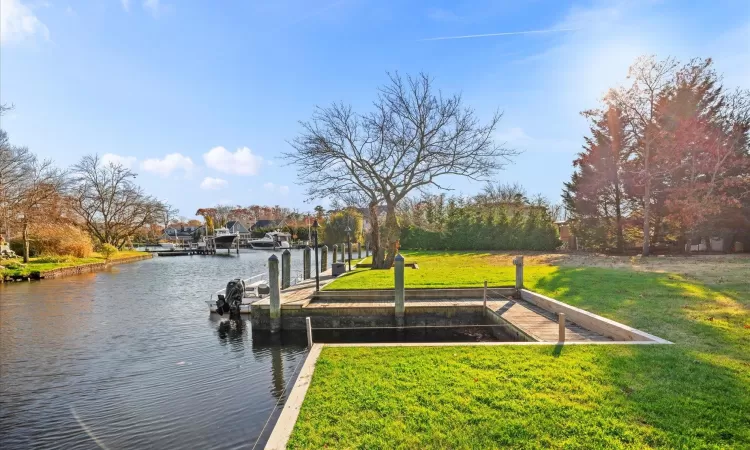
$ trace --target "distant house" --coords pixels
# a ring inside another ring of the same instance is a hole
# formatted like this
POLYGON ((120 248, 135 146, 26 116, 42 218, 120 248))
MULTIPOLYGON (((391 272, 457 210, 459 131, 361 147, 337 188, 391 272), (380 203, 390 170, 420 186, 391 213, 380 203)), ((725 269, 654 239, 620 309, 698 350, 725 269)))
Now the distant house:
POLYGON ((234 221, 228 221, 226 225, 226 227, 229 231, 231 233, 247 233, 249 232, 247 228, 239 221, 236 221, 232 220, 234 221))
POLYGON ((251 227, 251 231, 262 229, 273 228, 280 226, 282 222, 281 220, 257 220, 251 227))
POLYGON ((184 243, 188 243, 193 241, 194 234, 199 227, 189 226, 182 226, 178 227, 169 227, 165 229, 162 235, 162 239, 173 242, 184 243))

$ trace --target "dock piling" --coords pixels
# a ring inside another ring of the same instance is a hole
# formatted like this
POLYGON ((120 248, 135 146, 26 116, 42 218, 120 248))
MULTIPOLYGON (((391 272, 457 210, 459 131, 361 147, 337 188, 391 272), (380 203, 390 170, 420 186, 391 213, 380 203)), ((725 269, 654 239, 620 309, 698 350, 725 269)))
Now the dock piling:
POLYGON ((285 289, 290 287, 291 275, 291 252, 287 249, 282 252, 281 277, 281 289, 285 289))
POLYGON ((404 326, 405 300, 404 266, 404 258, 400 253, 396 255, 394 262, 394 275, 395 297, 395 314, 397 326, 404 326))
POLYGON ((336 244, 334 244, 332 248, 332 263, 336 263, 337 262, 338 250, 338 245, 336 244))
POLYGON ((513 263, 516 267, 515 289, 519 290, 523 288, 523 256, 517 256, 513 259, 513 263))
POLYGON ((341 246, 340 262, 345 262, 345 258, 346 250, 347 249, 346 244, 342 243, 341 246))
POLYGON ((357 248, 358 260, 361 260, 362 258, 362 247, 361 243, 358 242, 357 244, 357 248))
POLYGON ((308 348, 312 348, 313 344, 312 330, 311 323, 311 319, 308 315, 308 317, 306 317, 306 327, 308 344, 308 348))
POLYGON ((311 279, 311 248, 309 245, 304 248, 303 253, 303 279, 311 279))
POLYGON ((279 262, 276 255, 272 255, 268 260, 269 276, 270 298, 270 306, 269 310, 270 320, 270 329, 271 333, 275 333, 281 330, 281 317, 279 279, 279 262))
POLYGON ((328 267, 328 246, 324 245, 320 247, 321 262, 320 263, 320 273, 322 273, 326 271, 328 267))
POLYGON ((563 313, 559 313, 558 316, 558 326, 559 324, 558 341, 561 342, 565 342, 566 334, 566 330, 565 326, 566 322, 565 314, 563 313))

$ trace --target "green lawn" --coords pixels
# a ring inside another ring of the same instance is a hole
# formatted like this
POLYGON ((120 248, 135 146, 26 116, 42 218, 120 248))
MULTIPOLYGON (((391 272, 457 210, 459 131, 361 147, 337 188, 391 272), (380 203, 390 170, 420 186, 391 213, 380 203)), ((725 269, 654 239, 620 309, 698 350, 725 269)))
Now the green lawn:
MULTIPOLYGON (((405 283, 407 288, 432 287, 481 287, 486 279, 492 286, 513 285, 515 278, 515 266, 488 264, 488 260, 492 260, 493 254, 480 252, 450 252, 416 251, 405 254, 406 263, 417 263, 419 269, 405 268, 405 283)), ((393 270, 356 269, 341 276, 335 281, 326 286, 325 289, 374 289, 393 288, 393 270)), ((549 266, 529 266, 525 273, 525 278, 536 277, 549 272, 549 266)), ((371 262, 371 257, 363 260, 367 263, 371 262)))
MULTIPOLYGON (((680 275, 591 267, 526 266, 526 284, 529 288, 673 341, 675 345, 639 346, 551 346, 379 348, 324 348, 290 443, 290 448, 647 448, 750 448, 750 283, 746 278, 739 282, 706 284, 680 275)), ((493 268, 486 261, 484 266, 463 266, 456 270, 460 285, 475 285, 486 278, 497 285, 512 281, 511 268, 493 268)), ((445 286, 449 281, 438 276, 444 269, 428 269, 425 255, 444 261, 447 256, 414 254, 421 269, 406 272, 407 286, 445 286), (423 270, 421 279, 412 275, 423 270)), ((387 279, 374 272, 351 274, 334 283, 334 288, 356 288, 372 281, 377 287, 388 287, 387 279)))
MULTIPOLYGON (((29 263, 24 264, 21 258, 0 261, 0 266, 6 267, 0 270, 0 278, 18 276, 28 276, 35 273, 42 273, 50 270, 67 267, 71 267, 94 263, 100 263, 105 261, 104 257, 97 253, 93 253, 90 257, 84 258, 80 258, 69 256, 53 256, 30 258, 29 263)), ((133 251, 120 251, 110 259, 114 260, 147 254, 145 252, 133 251)))

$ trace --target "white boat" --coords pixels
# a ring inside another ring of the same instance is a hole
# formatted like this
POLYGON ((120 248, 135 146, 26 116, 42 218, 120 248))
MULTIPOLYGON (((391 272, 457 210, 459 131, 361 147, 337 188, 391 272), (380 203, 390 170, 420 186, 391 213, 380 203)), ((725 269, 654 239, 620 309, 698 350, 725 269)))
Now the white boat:
MULTIPOLYGON (((260 274, 243 280, 245 287, 242 304, 240 306, 240 313, 246 314, 250 314, 250 304, 262 298, 262 294, 258 293, 258 287, 261 285, 267 285, 267 276, 263 274, 260 274)), ((216 301, 219 295, 225 295, 226 291, 226 287, 211 295, 211 299, 206 301, 207 304, 211 313, 217 313, 217 308, 216 301)))
POLYGON ((237 233, 232 233, 225 227, 215 229, 214 239, 217 249, 231 249, 235 248, 235 243, 239 236, 237 233))
POLYGON ((283 232, 276 231, 267 233, 263 238, 255 239, 251 239, 249 243, 252 249, 291 249, 291 234, 283 232))

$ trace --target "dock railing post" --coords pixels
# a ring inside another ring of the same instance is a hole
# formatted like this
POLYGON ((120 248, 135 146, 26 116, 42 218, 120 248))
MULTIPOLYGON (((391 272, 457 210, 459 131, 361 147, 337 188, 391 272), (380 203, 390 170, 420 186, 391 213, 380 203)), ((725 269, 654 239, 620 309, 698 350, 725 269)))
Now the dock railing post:
POLYGON ((484 281, 483 298, 483 314, 486 315, 487 301, 487 290, 488 284, 487 280, 484 281))
POLYGON ((282 290, 290 287, 291 279, 291 252, 287 249, 282 252, 281 275, 281 288, 282 290))
POLYGON ((270 329, 271 333, 275 333, 281 330, 281 319, 279 279, 279 262, 276 255, 272 255, 268 261, 270 296, 270 306, 269 310, 270 318, 270 329))
POLYGON ((322 245, 320 249, 321 260, 320 265, 320 272, 322 273, 326 271, 328 267, 327 258, 328 260, 328 248, 326 245, 322 245))
POLYGON ((566 330, 565 326, 566 322, 565 314, 563 313, 559 313, 558 316, 559 333, 558 340, 560 342, 565 342, 566 334, 566 330))
POLYGON ((332 248, 332 264, 337 262, 338 250, 338 245, 336 244, 334 244, 332 248))
POLYGON ((516 256, 513 261, 513 263, 516 267, 516 271, 515 286, 516 290, 519 290, 523 288, 523 264, 524 266, 523 260, 524 256, 516 256))
POLYGON ((394 275, 395 297, 395 314, 397 326, 404 326, 405 300, 404 260, 402 254, 397 254, 394 261, 394 275))
POLYGON ((311 324, 311 319, 310 317, 306 317, 306 328, 307 332, 308 348, 311 348, 313 345, 312 329, 311 324))
POLYGON ((311 248, 308 244, 303 251, 303 279, 311 279, 311 248))

